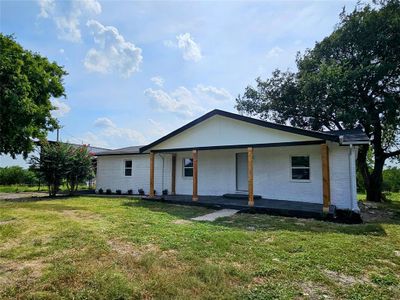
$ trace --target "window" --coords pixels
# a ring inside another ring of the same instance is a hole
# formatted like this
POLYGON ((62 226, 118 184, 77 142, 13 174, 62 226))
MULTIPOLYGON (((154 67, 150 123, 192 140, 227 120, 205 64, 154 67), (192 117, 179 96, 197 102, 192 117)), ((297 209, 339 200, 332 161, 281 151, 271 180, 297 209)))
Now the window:
POLYGON ((132 160, 127 160, 123 163, 125 163, 125 168, 124 170, 125 176, 132 176, 132 160))
POLYGON ((191 158, 184 158, 183 161, 183 176, 186 177, 193 177, 193 159, 191 158))
POLYGON ((310 180, 310 161, 309 156, 292 156, 291 159, 291 176, 292 180, 310 180))

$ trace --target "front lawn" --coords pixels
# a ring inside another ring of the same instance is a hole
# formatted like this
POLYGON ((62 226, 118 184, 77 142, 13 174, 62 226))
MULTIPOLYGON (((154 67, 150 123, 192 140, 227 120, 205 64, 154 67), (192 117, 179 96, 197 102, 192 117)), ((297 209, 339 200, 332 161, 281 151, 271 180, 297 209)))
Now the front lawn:
POLYGON ((212 211, 206 208, 178 206, 124 198, 80 197, 28 202, 12 202, 0 201, 0 299, 30 298, 51 299, 152 299, 233 299, 400 299, 400 194, 394 194, 393 203, 369 207, 369 223, 358 225, 345 225, 311 220, 263 215, 240 214, 211 223, 190 221, 189 219, 212 211))

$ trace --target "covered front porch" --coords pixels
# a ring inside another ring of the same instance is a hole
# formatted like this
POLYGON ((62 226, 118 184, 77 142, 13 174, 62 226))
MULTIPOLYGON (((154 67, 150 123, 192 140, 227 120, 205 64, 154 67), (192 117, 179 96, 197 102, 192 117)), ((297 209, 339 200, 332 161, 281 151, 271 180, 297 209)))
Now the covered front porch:
POLYGON ((325 214, 334 214, 336 208, 331 205, 330 194, 329 149, 326 141, 308 141, 304 142, 239 146, 235 147, 212 147, 192 149, 167 149, 150 151, 150 177, 149 194, 144 199, 163 201, 174 204, 197 205, 218 208, 230 208, 291 216, 314 217, 318 218, 325 214), (295 153, 308 153, 311 172, 310 178, 303 183, 289 178, 289 165, 290 155, 295 153), (155 159, 157 155, 168 157, 170 162, 167 172, 170 179, 168 194, 156 193, 155 188, 155 179, 157 175, 155 171, 155 159), (288 199, 281 191, 286 189, 290 190, 288 199), (190 158, 190 164, 186 170, 185 161, 190 158), (190 171, 190 178, 184 178, 186 171, 190 171), (281 187, 276 186, 275 182, 280 183, 281 187), (272 183, 274 177, 279 178, 272 183), (226 192, 231 194, 223 196, 226 192))
POLYGON ((335 216, 336 208, 334 205, 330 205, 325 213, 323 209, 323 204, 293 201, 260 198, 256 197, 256 199, 250 208, 248 204, 248 199, 241 197, 231 198, 224 196, 198 196, 197 200, 193 201, 191 195, 164 195, 151 197, 147 196, 141 198, 143 199, 171 204, 195 206, 200 206, 217 209, 227 208, 240 210, 242 212, 266 213, 270 214, 294 217, 313 218, 320 219, 322 218, 335 216))

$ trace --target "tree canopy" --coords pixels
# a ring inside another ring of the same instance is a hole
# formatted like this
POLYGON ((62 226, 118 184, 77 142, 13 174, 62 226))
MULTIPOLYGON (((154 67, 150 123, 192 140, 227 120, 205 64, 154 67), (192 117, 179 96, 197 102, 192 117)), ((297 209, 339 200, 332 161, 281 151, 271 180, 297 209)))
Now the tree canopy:
POLYGON ((366 164, 368 146, 361 147, 358 158, 358 165, 364 179, 368 200, 377 201, 381 200, 382 172, 385 160, 400 155, 400 142, 398 138, 400 131, 400 0, 389 0, 369 5, 358 5, 351 13, 341 12, 340 21, 331 35, 316 43, 315 47, 297 55, 296 61, 298 70, 294 72, 275 70, 271 77, 265 80, 258 78, 256 87, 248 86, 243 94, 237 98, 237 109, 242 112, 254 115, 280 123, 289 123, 294 126, 318 130, 350 129, 361 125, 371 140, 374 157, 374 165, 371 171, 366 164))
POLYGON ((51 103, 50 99, 65 96, 65 92, 63 84, 63 77, 67 74, 65 70, 54 62, 50 62, 47 58, 43 57, 38 54, 24 49, 15 41, 13 37, 0 34, 0 96, 0 153, 13 155, 22 154, 26 157, 33 147, 32 139, 46 139, 48 131, 51 131, 58 127, 58 123, 56 119, 51 116, 51 110, 55 109, 51 103))
POLYGON ((56 196, 62 184, 66 183, 68 189, 71 195, 77 190, 79 184, 83 183, 94 176, 94 172, 92 162, 92 156, 86 146, 73 146, 69 144, 59 142, 51 143, 43 141, 40 146, 41 148, 39 153, 31 158, 31 165, 41 179, 47 184, 49 191, 49 196, 56 196))

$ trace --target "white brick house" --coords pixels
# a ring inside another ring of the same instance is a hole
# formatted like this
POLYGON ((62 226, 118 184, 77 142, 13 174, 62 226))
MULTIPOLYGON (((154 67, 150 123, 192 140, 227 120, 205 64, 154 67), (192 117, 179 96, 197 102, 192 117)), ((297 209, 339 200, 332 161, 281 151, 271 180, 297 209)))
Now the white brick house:
POLYGON ((120 190, 126 192, 131 189, 136 194, 139 189, 143 189, 150 197, 155 197, 165 190, 174 195, 190 195, 194 201, 203 196, 220 196, 224 194, 245 194, 251 207, 258 201, 256 195, 266 199, 271 199, 323 204, 325 210, 331 205, 340 209, 359 210, 356 199, 356 173, 355 162, 357 154, 357 145, 369 143, 367 136, 359 129, 349 131, 321 132, 310 131, 263 121, 219 110, 214 110, 148 145, 105 151, 97 153, 98 158, 97 173, 97 190, 102 189, 120 190))

